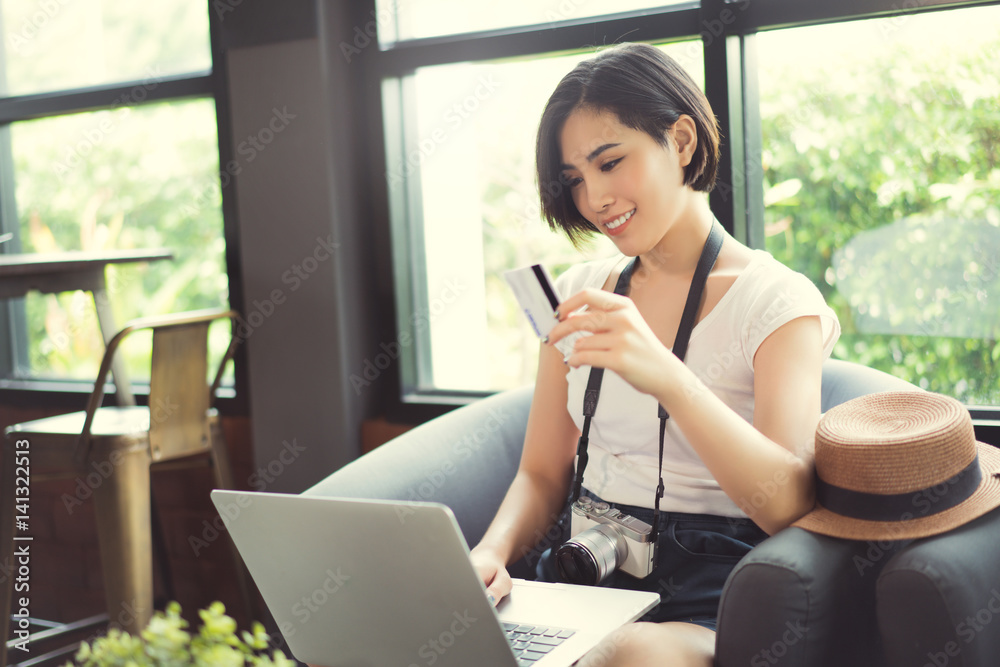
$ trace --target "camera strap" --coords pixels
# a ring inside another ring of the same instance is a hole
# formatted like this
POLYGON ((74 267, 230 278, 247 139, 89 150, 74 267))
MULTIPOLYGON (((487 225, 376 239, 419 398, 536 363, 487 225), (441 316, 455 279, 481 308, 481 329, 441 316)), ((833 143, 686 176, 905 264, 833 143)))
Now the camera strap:
MULTIPOLYGON (((674 342, 673 353, 683 362, 708 275, 716 262, 723 240, 721 226, 716 219, 712 225, 694 273, 674 342)), ((579 441, 577 454, 578 460, 568 502, 571 506, 580 496, 584 472, 589 458, 587 453, 591 420, 595 414, 605 369, 593 367, 588 378, 583 407, 584 421, 579 441)), ((658 537, 659 525, 659 505, 665 490, 662 475, 663 455, 666 421, 670 416, 662 405, 658 405, 659 427, 659 480, 655 498, 652 536, 654 540, 658 537)), ((637 256, 622 270, 613 293, 627 297, 633 272, 639 260, 637 256)))

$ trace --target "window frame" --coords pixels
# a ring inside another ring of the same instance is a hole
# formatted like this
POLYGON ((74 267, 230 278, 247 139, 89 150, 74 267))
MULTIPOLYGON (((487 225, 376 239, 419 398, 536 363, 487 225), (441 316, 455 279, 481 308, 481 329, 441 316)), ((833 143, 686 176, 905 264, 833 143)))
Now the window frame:
MULTIPOLYGON (((400 41, 378 47, 367 63, 366 74, 381 86, 382 94, 395 87, 391 113, 385 115, 381 100, 367 112, 374 121, 370 127, 372 146, 386 146, 383 154, 374 156, 371 175, 376 195, 383 186, 389 206, 388 231, 392 246, 393 266, 383 267, 393 276, 394 300, 384 304, 380 316, 396 322, 396 335, 417 306, 413 253, 401 252, 402 239, 411 244, 420 232, 419 206, 406 206, 419 196, 419 178, 409 178, 401 188, 386 185, 387 166, 406 155, 405 89, 400 83, 420 67, 573 51, 623 40, 669 42, 701 37, 703 45, 706 94, 719 119, 721 136, 718 184, 710 196, 710 207, 728 232, 751 247, 764 247, 764 218, 761 125, 755 37, 761 31, 1000 4, 1000 0, 918 0, 914 3, 900 3, 896 0, 836 0, 826 3, 804 3, 797 0, 704 0, 649 10, 489 31, 400 41)), ((440 404, 461 404, 490 393, 418 390, 419 367, 428 353, 416 341, 415 354, 401 354, 395 396, 389 397, 390 416, 429 418, 440 413, 440 404)), ((969 407, 978 428, 998 429, 1000 406, 969 407)), ((365 0, 365 15, 377 15, 374 0, 365 0)))
MULTIPOLYGON (((77 409, 83 397, 93 390, 93 381, 40 379, 10 379, 18 355, 26 363, 27 342, 18 340, 24 328, 24 303, 17 300, 5 300, 0 305, 0 403, 15 407, 33 407, 43 401, 46 406, 59 409, 77 409)), ((227 89, 220 64, 224 57, 219 15, 211 9, 211 0, 204 0, 204 9, 209 19, 210 52, 212 61, 211 68, 161 77, 154 88, 146 87, 142 105, 186 99, 209 99, 214 100, 220 165, 226 164, 235 156, 229 129, 229 106, 227 89)), ((9 141, 10 123, 115 108, 136 87, 148 82, 131 80, 91 86, 4 97, 0 97, 0 134, 0 141, 9 141)), ((221 187, 223 228, 230 307, 241 313, 242 275, 237 248, 238 231, 234 197, 229 188, 221 187)), ((248 414, 246 356, 242 348, 238 348, 234 358, 235 381, 233 387, 221 387, 216 406, 223 414, 242 415, 248 414)), ((12 164, 0 163, 0 234, 17 226, 17 213, 13 206, 14 176, 12 164)), ((137 383, 132 387, 138 403, 148 400, 148 383, 137 383)), ((114 392, 109 382, 106 402, 115 403, 114 392)))

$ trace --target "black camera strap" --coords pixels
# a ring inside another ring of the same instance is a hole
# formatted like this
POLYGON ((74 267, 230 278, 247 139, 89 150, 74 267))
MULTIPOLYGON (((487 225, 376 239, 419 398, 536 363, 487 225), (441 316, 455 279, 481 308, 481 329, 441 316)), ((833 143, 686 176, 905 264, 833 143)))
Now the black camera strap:
MULTIPOLYGON (((674 342, 673 353, 683 362, 707 278, 717 259, 723 240, 721 225, 714 220, 700 257, 689 290, 674 342)), ((593 367, 591 371, 585 392, 583 409, 584 421, 579 441, 577 454, 578 460, 568 502, 571 506, 580 496, 584 472, 589 458, 587 452, 591 420, 595 414, 605 369, 593 367)), ((665 430, 668 413, 662 405, 658 405, 659 426, 659 480, 655 498, 652 539, 657 540, 659 529, 659 505, 665 491, 662 472, 665 430)), ((632 274, 640 258, 636 257, 622 270, 613 293, 627 296, 632 274)))

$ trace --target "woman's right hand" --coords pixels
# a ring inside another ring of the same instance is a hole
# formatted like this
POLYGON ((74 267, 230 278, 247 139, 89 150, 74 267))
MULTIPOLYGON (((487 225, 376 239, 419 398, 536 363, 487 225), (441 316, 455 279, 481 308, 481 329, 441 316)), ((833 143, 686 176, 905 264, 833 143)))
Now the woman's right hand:
POLYGON ((488 598, 494 606, 512 590, 512 580, 506 569, 505 562, 494 553, 486 549, 473 549, 471 553, 471 560, 475 570, 485 585, 488 598))

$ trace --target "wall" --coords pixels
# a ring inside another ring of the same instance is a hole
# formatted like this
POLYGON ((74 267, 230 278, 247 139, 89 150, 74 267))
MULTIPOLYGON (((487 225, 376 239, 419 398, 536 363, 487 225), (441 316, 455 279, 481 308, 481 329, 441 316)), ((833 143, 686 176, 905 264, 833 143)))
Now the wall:
POLYGON ((298 492, 360 454, 361 421, 372 412, 372 395, 357 393, 347 379, 371 346, 372 314, 362 306, 373 299, 369 279, 373 243, 365 205, 367 200, 360 126, 354 111, 361 73, 341 56, 339 43, 353 37, 355 4, 345 1, 314 2, 298 0, 285 3, 241 3, 221 18, 222 59, 216 64, 225 75, 231 130, 229 156, 223 155, 224 168, 235 174, 227 188, 239 227, 239 259, 243 276, 242 294, 234 295, 247 322, 247 350, 254 457, 261 466, 275 460, 291 442, 302 452, 299 459, 270 484, 268 491, 298 492))

